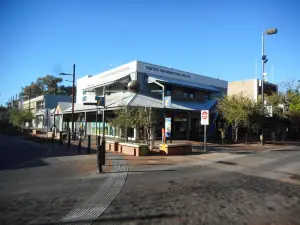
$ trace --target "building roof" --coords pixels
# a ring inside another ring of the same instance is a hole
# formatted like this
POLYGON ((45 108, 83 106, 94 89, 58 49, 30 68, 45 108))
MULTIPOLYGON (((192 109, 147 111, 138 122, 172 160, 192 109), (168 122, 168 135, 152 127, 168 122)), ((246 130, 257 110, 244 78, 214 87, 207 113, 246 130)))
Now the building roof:
MULTIPOLYGON (((106 104, 105 102, 106 108, 112 109, 115 109, 120 107, 128 105, 129 102, 131 101, 135 94, 131 92, 117 92, 119 93, 115 93, 108 95, 106 95, 106 104)), ((75 104, 74 106, 74 110, 78 112, 79 111, 95 111, 97 108, 95 105, 91 105, 75 104)), ((68 113, 72 112, 72 108, 71 106, 65 110, 64 113, 68 113)), ((98 108, 102 108, 103 107, 98 107, 98 108)))

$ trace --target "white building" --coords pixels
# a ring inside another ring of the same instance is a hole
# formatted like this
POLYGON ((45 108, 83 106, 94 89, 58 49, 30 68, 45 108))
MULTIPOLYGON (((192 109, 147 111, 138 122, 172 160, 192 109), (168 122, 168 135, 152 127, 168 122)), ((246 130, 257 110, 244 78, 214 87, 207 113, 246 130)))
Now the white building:
MULTIPOLYGON (((226 94, 228 82, 223 80, 156 65, 139 61, 134 61, 129 63, 93 76, 86 76, 77 80, 77 89, 75 109, 77 123, 76 124, 77 129, 84 122, 86 133, 91 134, 96 134, 96 126, 99 128, 102 123, 96 125, 95 121, 96 110, 96 106, 92 105, 84 105, 84 103, 90 103, 95 102, 95 96, 102 96, 105 86, 106 106, 107 115, 111 116, 114 110, 123 106, 139 106, 156 108, 159 115, 160 119, 156 128, 156 136, 160 138, 162 126, 164 128, 164 115, 172 118, 172 138, 196 139, 203 134, 203 130, 200 125, 200 111, 206 109, 210 110, 211 114, 211 123, 214 124, 217 116, 215 109, 216 101, 216 97, 226 94), (138 92, 127 92, 127 85, 131 80, 136 80, 140 86, 138 92), (163 100, 163 96, 171 96, 171 104, 164 106, 163 100)), ((61 113, 65 119, 62 120, 70 122, 70 113, 72 112, 71 107, 61 113)), ((132 138, 136 138, 137 132, 133 130, 129 133, 132 138)), ((215 126, 211 125, 211 133, 215 126)), ((113 130, 108 127, 107 130, 113 130)), ((113 135, 108 132, 107 135, 113 135)))
MULTIPOLYGON (((35 119, 33 119, 32 124, 31 123, 32 128, 37 128, 44 129, 49 128, 53 125, 53 121, 51 120, 51 116, 53 112, 53 109, 57 107, 58 102, 69 102, 73 101, 71 96, 53 95, 42 95, 37 97, 29 99, 25 101, 21 102, 20 107, 21 110, 28 110, 33 113, 34 116, 35 114, 35 119)), ((28 126, 28 124, 25 125, 28 126)))

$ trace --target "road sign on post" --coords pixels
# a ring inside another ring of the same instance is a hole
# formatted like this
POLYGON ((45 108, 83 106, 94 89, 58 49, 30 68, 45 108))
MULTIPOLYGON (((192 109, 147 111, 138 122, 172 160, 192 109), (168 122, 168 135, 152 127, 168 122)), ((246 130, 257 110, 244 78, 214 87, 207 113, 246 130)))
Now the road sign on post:
POLYGON ((206 126, 209 125, 209 110, 201 110, 201 125, 204 125, 204 151, 206 151, 206 134, 207 136, 206 132, 207 132, 206 126))
POLYGON ((201 110, 201 125, 209 125, 209 110, 201 110))

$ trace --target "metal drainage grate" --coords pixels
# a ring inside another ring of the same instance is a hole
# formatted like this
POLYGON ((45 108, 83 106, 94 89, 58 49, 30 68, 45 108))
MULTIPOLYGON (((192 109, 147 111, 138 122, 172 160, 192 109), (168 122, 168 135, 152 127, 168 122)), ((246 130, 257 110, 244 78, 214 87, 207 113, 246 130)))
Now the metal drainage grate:
POLYGON ((218 163, 228 165, 237 165, 237 163, 230 162, 222 161, 218 161, 215 163, 218 163))

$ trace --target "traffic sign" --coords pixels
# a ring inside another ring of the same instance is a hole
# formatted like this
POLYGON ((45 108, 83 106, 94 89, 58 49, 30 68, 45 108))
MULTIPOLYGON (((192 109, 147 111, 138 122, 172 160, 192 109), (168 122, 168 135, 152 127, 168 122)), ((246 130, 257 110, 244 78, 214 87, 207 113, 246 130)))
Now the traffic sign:
POLYGON ((201 110, 201 125, 209 125, 209 110, 201 110))

